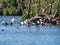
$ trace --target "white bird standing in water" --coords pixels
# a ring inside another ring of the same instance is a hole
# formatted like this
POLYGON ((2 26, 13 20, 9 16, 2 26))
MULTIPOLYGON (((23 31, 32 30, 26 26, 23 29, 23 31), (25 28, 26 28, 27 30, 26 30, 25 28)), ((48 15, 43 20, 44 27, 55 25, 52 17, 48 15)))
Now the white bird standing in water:
POLYGON ((10 25, 13 25, 15 23, 15 19, 13 17, 10 21, 10 25))
POLYGON ((13 17, 11 20, 11 23, 14 23, 15 21, 15 19, 13 17))

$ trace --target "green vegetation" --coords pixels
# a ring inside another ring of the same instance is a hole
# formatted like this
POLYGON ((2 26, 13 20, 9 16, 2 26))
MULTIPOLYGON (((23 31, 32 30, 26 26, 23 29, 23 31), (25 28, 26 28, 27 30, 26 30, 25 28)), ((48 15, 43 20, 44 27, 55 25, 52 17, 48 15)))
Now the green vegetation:
POLYGON ((60 1, 60 0, 0 0, 0 15, 7 16, 5 15, 11 16, 16 15, 14 16, 18 15, 21 16, 21 20, 30 19, 32 17, 37 16, 35 15, 45 14, 49 14, 50 15, 56 13, 56 15, 59 15, 60 17, 60 3, 59 5, 60 1), (56 11, 57 9, 57 12, 56 11))

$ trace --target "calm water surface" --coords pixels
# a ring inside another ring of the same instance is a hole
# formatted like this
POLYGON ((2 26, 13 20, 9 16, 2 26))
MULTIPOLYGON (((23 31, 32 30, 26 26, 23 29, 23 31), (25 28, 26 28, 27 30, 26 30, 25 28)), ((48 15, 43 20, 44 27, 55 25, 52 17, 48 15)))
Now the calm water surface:
POLYGON ((24 25, 20 26, 19 27, 18 21, 19 23, 20 17, 19 16, 15 16, 13 17, 17 20, 16 23, 12 26, 10 26, 10 25, 6 27, 1 24, 1 21, 4 20, 9 23, 10 19, 14 16, 0 16, 0 45, 60 45, 60 27, 54 26, 22 26, 24 25), (4 31, 1 30, 4 29, 4 31))

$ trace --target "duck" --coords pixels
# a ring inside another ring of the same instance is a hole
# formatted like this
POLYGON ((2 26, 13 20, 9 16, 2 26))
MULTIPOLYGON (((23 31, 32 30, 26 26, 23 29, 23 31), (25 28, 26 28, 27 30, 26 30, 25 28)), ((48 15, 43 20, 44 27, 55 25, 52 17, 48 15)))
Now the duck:
POLYGON ((21 25, 25 24, 23 23, 25 22, 20 22, 21 25))
POLYGON ((4 31, 4 29, 0 30, 3 31, 4 31))
POLYGON ((24 22, 25 25, 28 25, 28 22, 30 21, 26 20, 24 22))
POLYGON ((44 25, 44 22, 42 20, 40 24, 43 25, 44 25))
POLYGON ((7 22, 3 21, 2 20, 2 25, 8 26, 7 25, 9 24, 7 22))

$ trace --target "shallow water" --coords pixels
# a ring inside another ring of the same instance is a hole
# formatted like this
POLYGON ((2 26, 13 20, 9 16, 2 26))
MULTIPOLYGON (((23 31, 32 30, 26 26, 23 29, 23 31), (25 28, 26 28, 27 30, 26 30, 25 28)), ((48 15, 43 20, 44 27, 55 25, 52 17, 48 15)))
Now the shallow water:
POLYGON ((40 26, 42 25, 38 26, 22 26, 24 25, 20 26, 19 25, 17 22, 19 22, 20 18, 19 16, 0 16, 0 45, 60 45, 60 28, 56 26, 40 26), (3 26, 1 23, 2 20, 4 20, 9 23, 9 22, 12 17, 15 17, 16 21, 17 20, 15 24, 12 26, 8 25, 10 26, 3 26), (4 31, 2 31, 3 28, 4 31))

